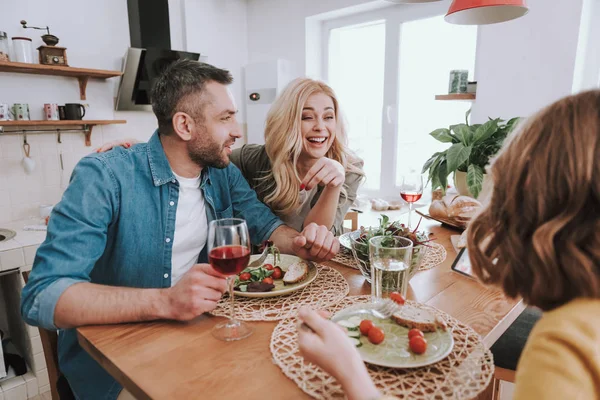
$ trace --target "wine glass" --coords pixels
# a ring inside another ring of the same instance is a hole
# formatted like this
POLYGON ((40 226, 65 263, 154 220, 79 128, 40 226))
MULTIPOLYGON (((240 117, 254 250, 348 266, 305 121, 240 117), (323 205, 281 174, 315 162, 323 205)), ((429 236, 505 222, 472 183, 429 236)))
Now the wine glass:
POLYGON ((421 174, 414 173, 410 174, 402 175, 402 182, 400 188, 400 193, 402 198, 409 204, 408 224, 409 230, 411 227, 411 216, 412 212, 413 204, 421 198, 423 191, 423 180, 421 174))
POLYGON ((251 252, 250 248, 251 244, 246 221, 242 219, 232 218, 211 221, 209 225, 208 239, 207 244, 210 264, 217 271, 227 276, 230 300, 230 317, 228 321, 216 325, 212 331, 213 336, 220 340, 228 341, 239 340, 247 337, 252 334, 253 330, 249 325, 235 319, 234 294, 234 288, 235 276, 247 267, 251 252))

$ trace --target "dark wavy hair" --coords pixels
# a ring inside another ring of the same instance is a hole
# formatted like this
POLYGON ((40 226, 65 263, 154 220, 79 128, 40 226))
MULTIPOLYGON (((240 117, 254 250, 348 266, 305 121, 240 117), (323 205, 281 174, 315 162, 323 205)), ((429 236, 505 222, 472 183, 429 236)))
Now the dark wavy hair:
POLYGON ((206 83, 213 81, 225 85, 231 84, 233 79, 229 71, 215 67, 209 64, 187 59, 180 59, 170 64, 154 82, 151 98, 153 111, 157 118, 161 134, 169 134, 173 132, 172 123, 173 116, 178 112, 185 112, 194 118, 202 118, 202 105, 198 96, 203 94, 206 83))
POLYGON ((471 223, 468 234, 468 247, 473 270, 483 282, 500 285, 506 294, 512 297, 521 296, 526 303, 548 311, 577 298, 600 298, 600 91, 595 90, 567 97, 549 106, 520 126, 507 142, 491 166, 493 189, 489 205, 471 223))

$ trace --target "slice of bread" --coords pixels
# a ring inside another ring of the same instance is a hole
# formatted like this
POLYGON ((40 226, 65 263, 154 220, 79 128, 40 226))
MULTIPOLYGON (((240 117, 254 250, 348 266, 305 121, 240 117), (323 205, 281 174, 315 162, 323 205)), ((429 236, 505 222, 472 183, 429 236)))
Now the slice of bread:
POLYGON ((287 270, 283 277, 283 283, 286 285, 291 284, 298 283, 302 281, 307 277, 309 268, 308 263, 304 261, 299 261, 290 265, 287 270))
POLYGON ((393 314, 391 318, 398 324, 409 329, 417 328, 423 332, 435 332, 438 327, 446 331, 447 327, 445 322, 430 312, 410 305, 404 305, 401 310, 393 314))

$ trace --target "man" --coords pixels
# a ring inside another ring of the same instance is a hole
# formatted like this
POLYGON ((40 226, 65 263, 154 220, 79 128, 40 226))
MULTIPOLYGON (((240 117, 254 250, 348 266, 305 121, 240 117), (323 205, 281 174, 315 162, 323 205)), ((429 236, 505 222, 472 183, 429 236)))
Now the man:
POLYGON ((235 166, 228 162, 232 144, 242 136, 235 117, 237 111, 228 86, 233 81, 229 72, 204 64, 187 60, 175 62, 158 79, 153 90, 153 108, 159 127, 147 144, 84 157, 74 170, 70 184, 51 216, 46 239, 37 252, 32 272, 22 295, 22 314, 27 323, 50 329, 64 329, 59 336, 59 365, 78 399, 116 399, 122 387, 78 345, 74 328, 81 325, 118 323, 159 319, 189 320, 214 309, 226 288, 225 277, 206 264, 208 220, 235 216, 246 219, 253 244, 259 244, 269 238, 283 253, 294 253, 303 258, 321 260, 333 258, 340 245, 326 227, 311 224, 299 233, 284 225, 256 196, 235 166))

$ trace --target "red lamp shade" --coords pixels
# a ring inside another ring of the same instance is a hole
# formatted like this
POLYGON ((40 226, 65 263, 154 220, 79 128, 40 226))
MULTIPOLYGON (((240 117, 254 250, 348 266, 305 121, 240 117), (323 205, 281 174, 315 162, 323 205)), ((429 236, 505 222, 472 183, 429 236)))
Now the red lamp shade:
POLYGON ((525 0, 454 0, 445 18, 446 21, 453 24, 466 25, 479 25, 499 23, 518 18, 524 15, 528 12, 528 8, 525 3, 525 0))
POLYGON ((385 1, 397 4, 415 4, 426 3, 440 1, 442 0, 385 0, 385 1))

